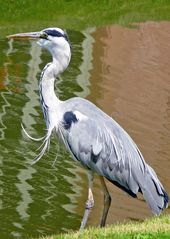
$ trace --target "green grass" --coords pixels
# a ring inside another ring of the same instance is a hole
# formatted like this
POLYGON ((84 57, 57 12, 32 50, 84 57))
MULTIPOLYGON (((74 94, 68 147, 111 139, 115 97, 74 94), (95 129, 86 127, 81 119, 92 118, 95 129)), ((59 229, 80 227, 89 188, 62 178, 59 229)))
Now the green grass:
POLYGON ((66 234, 57 235, 40 238, 43 239, 99 239, 152 239, 170 239, 170 215, 163 215, 165 216, 156 217, 146 220, 143 222, 132 222, 124 224, 118 224, 110 226, 108 226, 104 228, 90 228, 85 230, 81 232, 73 232, 66 234))
POLYGON ((99 26, 116 23, 116 24, 127 25, 134 22, 141 22, 154 20, 158 21, 163 20, 170 20, 170 1, 168 0, 120 0, 48 0, 48 5, 46 0, 5 0, 0 0, 0 7, 1 11, 0 22, 1 35, 4 28, 11 32, 11 29, 25 30, 26 29, 33 30, 49 26, 59 26, 63 28, 78 30, 82 30, 88 27, 99 26))

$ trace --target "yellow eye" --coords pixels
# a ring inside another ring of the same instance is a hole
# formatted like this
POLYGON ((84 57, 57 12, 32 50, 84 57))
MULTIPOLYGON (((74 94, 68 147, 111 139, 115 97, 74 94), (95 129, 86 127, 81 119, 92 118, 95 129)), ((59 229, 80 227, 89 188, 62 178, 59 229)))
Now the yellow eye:
POLYGON ((48 37, 48 34, 46 32, 42 32, 40 35, 40 38, 45 39, 49 38, 48 37))

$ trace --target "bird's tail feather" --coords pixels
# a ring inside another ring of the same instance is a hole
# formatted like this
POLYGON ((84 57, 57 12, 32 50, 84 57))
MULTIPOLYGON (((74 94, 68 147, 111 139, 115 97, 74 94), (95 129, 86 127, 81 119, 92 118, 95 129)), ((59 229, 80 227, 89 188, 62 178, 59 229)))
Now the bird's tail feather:
POLYGON ((141 185, 141 190, 146 201, 149 206, 154 214, 159 215, 162 211, 163 209, 168 207, 168 203, 169 199, 168 195, 165 191, 162 185, 156 175, 156 174, 152 168, 148 165, 147 164, 147 169, 145 177, 145 183, 141 185))

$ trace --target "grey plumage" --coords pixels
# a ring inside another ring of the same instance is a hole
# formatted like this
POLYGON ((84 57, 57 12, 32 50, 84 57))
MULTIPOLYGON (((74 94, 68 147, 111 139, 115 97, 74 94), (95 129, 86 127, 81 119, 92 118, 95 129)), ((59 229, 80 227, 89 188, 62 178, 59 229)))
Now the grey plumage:
POLYGON ((167 207, 168 201, 168 197, 163 187, 152 168, 146 164, 142 155, 136 145, 127 133, 110 117, 90 102, 80 98, 74 98, 65 102, 65 106, 64 111, 72 109, 72 112, 78 111, 87 117, 83 120, 73 123, 69 131, 62 128, 61 132, 66 143, 68 150, 74 155, 74 159, 80 162, 85 167, 108 179, 110 181, 133 197, 135 197, 138 192, 142 193, 147 203, 154 214, 160 214, 163 209, 167 207))

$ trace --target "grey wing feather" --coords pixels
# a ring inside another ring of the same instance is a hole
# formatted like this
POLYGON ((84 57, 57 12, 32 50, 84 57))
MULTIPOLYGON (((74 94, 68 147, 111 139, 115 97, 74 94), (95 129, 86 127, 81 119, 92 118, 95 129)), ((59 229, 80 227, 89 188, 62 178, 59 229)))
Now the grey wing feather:
MULTIPOLYGON (((116 181, 126 188, 131 190, 135 193, 137 193, 139 188, 137 184, 131 182, 131 163, 130 161, 131 157, 134 161, 133 164, 135 167, 135 159, 133 153, 128 150, 132 149, 126 145, 124 145, 124 141, 121 139, 119 129, 111 129, 115 132, 111 132, 110 128, 98 120, 96 125, 95 120, 89 119, 88 120, 80 121, 72 126, 69 132, 68 131, 64 132, 64 137, 66 140, 69 147, 76 159, 80 161, 83 165, 92 170, 105 177, 111 181, 116 181), (126 149, 128 152, 127 154, 126 149)), ((136 166, 136 167, 140 166, 143 171, 144 164, 140 160, 136 166)))
POLYGON ((62 132, 65 142, 66 143, 68 148, 72 153, 73 154, 75 159, 81 162, 85 167, 90 168, 91 168, 90 163, 91 165, 91 154, 98 155, 102 149, 102 145, 100 141, 98 141, 98 131, 96 127, 93 127, 91 120, 88 120, 88 124, 86 121, 79 122, 75 124, 71 127, 70 131, 67 131, 63 130, 62 132))

